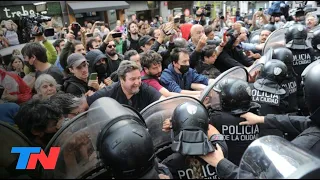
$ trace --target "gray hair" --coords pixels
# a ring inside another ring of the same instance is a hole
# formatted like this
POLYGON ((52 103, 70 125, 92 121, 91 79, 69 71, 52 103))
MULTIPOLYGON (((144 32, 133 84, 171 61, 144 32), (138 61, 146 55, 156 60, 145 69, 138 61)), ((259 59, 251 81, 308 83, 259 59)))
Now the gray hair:
POLYGON ((50 98, 50 102, 51 101, 57 104, 61 107, 62 110, 64 115, 66 115, 70 113, 73 110, 77 108, 82 105, 82 103, 86 101, 86 99, 84 95, 78 97, 72 94, 68 93, 58 93, 54 95, 50 98))
POLYGON ((117 72, 119 79, 121 79, 125 80, 126 74, 135 70, 139 70, 139 68, 137 64, 135 62, 127 60, 122 60, 118 68, 117 72))
POLYGON ((59 87, 56 81, 51 75, 47 74, 43 74, 41 75, 37 78, 35 82, 34 87, 37 92, 41 91, 40 90, 41 85, 45 82, 52 84, 58 89, 60 86, 59 84, 59 87))
POLYGON ((180 48, 186 48, 187 46, 187 41, 183 38, 176 38, 175 40, 174 38, 174 43, 175 47, 180 48))
POLYGON ((316 14, 312 13, 307 13, 307 14, 305 18, 306 21, 309 17, 313 17, 315 20, 317 26, 318 24, 318 20, 319 20, 316 14))

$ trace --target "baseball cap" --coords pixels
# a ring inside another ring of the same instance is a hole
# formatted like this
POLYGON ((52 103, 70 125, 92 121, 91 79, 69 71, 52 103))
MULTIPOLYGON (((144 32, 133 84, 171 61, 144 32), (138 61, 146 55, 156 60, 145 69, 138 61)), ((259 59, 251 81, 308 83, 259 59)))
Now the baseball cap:
POLYGON ((149 41, 154 40, 156 39, 148 35, 145 35, 141 37, 139 41, 139 46, 145 46, 145 43, 146 45, 149 41))
POLYGON ((67 59, 67 65, 69 68, 73 67, 77 67, 82 63, 86 61, 87 61, 85 57, 81 54, 77 53, 72 53, 67 59))

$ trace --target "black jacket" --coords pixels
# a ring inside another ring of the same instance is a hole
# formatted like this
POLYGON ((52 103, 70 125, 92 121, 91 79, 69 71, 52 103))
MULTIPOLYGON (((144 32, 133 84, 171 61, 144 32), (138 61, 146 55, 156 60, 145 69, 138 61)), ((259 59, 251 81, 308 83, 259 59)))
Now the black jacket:
POLYGON ((259 133, 260 129, 258 125, 253 125, 243 126, 239 125, 240 122, 245 121, 244 119, 239 117, 239 116, 232 115, 226 112, 217 111, 213 111, 215 112, 210 113, 210 119, 209 123, 215 127, 216 127, 219 132, 224 135, 224 137, 228 147, 228 159, 233 162, 233 163, 238 165, 240 161, 243 154, 247 148, 254 140, 259 138, 259 133))
MULTIPOLYGON (((294 144, 308 153, 310 153, 320 158, 320 128, 311 122, 313 121, 309 120, 315 118, 317 119, 320 118, 320 114, 314 113, 310 118, 301 116, 276 115, 267 115, 265 118, 265 123, 278 127, 282 129, 282 131, 289 131, 295 133, 300 133, 295 139, 291 141, 294 144)), ((218 164, 216 170, 217 173, 220 178, 232 179, 236 178, 239 170, 238 166, 226 159, 222 159, 218 164)), ((253 179, 255 178, 251 173, 246 174, 248 179, 253 179)))
POLYGON ((80 96, 86 93, 89 89, 87 82, 84 81, 79 79, 74 76, 70 76, 65 79, 63 87, 64 92, 69 93, 70 93, 76 96, 80 96))

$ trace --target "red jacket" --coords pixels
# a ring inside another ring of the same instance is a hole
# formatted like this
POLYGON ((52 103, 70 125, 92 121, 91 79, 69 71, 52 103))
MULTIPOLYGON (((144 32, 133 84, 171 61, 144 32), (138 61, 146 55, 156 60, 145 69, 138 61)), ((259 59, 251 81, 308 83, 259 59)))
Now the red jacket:
POLYGON ((8 93, 12 95, 17 95, 18 97, 18 101, 16 102, 20 104, 27 101, 31 99, 32 95, 32 91, 31 89, 23 80, 18 74, 12 72, 8 72, 1 69, 0 70, 0 85, 7 89, 8 93))

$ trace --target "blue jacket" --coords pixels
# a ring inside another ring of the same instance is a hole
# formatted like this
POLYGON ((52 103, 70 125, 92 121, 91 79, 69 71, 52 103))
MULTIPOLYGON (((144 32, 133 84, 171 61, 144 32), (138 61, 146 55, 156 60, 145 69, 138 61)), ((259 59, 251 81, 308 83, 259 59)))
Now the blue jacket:
POLYGON ((168 68, 163 71, 160 78, 160 81, 162 85, 163 86, 171 92, 181 93, 181 90, 192 90, 191 88, 191 84, 194 83, 198 83, 206 85, 208 85, 208 78, 205 76, 197 73, 195 69, 189 68, 189 71, 183 75, 181 74, 176 73, 172 64, 173 63, 169 64, 168 68), (183 85, 183 81, 185 81, 184 83, 183 85))

